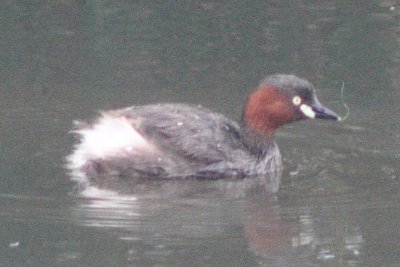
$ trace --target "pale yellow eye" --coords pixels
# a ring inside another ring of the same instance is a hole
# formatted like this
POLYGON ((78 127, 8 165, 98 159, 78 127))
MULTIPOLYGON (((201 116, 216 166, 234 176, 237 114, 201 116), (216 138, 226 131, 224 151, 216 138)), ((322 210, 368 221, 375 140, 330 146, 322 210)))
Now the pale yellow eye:
POLYGON ((302 101, 300 97, 298 96, 294 96, 292 100, 292 101, 295 106, 299 106, 300 105, 302 101))

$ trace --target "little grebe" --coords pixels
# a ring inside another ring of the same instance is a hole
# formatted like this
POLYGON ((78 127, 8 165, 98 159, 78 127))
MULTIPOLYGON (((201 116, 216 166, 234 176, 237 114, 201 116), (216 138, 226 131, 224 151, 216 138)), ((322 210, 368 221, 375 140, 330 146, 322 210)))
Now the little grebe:
POLYGON ((317 99, 312 84, 305 80, 292 75, 277 74, 268 77, 261 82, 257 89, 250 94, 244 107, 241 125, 219 114, 213 113, 204 108, 183 104, 160 104, 137 106, 103 112, 92 124, 77 123, 76 128, 73 132, 79 135, 80 140, 67 160, 74 179, 96 184, 99 175, 106 179, 112 176, 121 179, 154 177, 164 179, 190 178, 191 177, 213 179, 232 177, 242 177, 267 174, 281 168, 281 156, 277 145, 273 138, 273 134, 279 127, 292 122, 305 119, 314 119, 341 120, 338 115, 321 105, 317 99))

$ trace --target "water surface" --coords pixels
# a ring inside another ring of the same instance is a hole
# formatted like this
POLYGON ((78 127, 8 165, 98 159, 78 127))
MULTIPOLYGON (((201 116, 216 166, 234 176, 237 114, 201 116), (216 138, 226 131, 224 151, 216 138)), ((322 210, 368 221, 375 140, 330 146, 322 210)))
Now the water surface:
POLYGON ((324 3, 317 1, 255 1, 248 3, 237 1, 201 1, 187 2, 151 1, 136 3, 125 1, 3 1, 0 11, 1 32, 0 47, 0 163, 0 228, 1 234, 0 259, 3 266, 394 266, 400 261, 398 243, 400 230, 399 181, 399 80, 399 6, 393 1, 372 1, 361 5, 343 1, 324 3), (341 123, 303 122, 284 127, 277 135, 285 165, 281 177, 239 180, 150 182, 137 194, 123 195, 91 189, 80 193, 64 169, 64 158, 71 150, 74 140, 69 132, 73 120, 93 118, 97 110, 157 102, 183 102, 200 104, 236 120, 240 118, 241 106, 247 94, 266 75, 279 72, 294 73, 314 82, 321 102, 341 113, 346 112, 339 101, 342 81, 345 87, 345 99, 351 110, 349 119, 341 123))

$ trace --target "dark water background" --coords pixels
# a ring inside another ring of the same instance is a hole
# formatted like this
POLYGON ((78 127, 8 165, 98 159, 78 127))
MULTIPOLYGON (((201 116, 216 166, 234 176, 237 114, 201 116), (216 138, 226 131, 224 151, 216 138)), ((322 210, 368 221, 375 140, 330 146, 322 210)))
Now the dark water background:
POLYGON ((24 1, 5 0, 0 3, 0 255, 0 266, 398 266, 400 261, 400 169, 399 165, 400 39, 400 6, 397 1, 141 1, 84 0, 24 1), (218 181, 154 182, 145 193, 126 196, 89 192, 85 195, 78 194, 63 168, 64 158, 70 151, 74 140, 69 133, 72 120, 94 117, 96 110, 156 102, 178 102, 197 103, 238 120, 246 94, 266 75, 279 72, 294 73, 311 81, 316 85, 321 102, 342 114, 346 111, 338 101, 343 80, 345 85, 345 100, 351 108, 350 118, 342 123, 302 122, 283 128, 277 136, 285 164, 279 191, 274 194, 271 185, 253 181, 218 181))

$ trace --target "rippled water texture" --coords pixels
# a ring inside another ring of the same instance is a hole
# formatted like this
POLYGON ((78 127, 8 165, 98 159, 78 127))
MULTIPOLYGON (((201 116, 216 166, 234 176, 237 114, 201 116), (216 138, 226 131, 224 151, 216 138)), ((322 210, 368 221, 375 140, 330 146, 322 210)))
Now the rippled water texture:
POLYGON ((6 0, 0 3, 0 163, 0 261, 2 266, 398 266, 400 259, 399 143, 400 133, 398 104, 400 99, 399 58, 400 7, 396 1, 370 1, 357 4, 349 1, 156 1, 33 1, 6 0), (73 119, 91 119, 98 110, 158 102, 182 102, 200 104, 238 121, 246 95, 266 75, 280 72, 293 73, 314 82, 321 102, 344 115, 345 109, 339 100, 341 86, 344 81, 344 99, 350 108, 350 118, 340 123, 313 121, 297 123, 283 128, 276 136, 284 159, 283 175, 240 180, 196 181, 153 181, 144 184, 132 194, 125 195, 88 188, 81 193, 62 166, 75 141, 69 133, 73 119))

